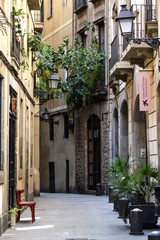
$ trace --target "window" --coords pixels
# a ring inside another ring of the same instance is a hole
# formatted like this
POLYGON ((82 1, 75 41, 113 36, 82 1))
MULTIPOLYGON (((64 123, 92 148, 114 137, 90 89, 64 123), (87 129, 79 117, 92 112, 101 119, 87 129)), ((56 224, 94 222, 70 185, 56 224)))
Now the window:
POLYGON ((104 22, 102 22, 98 24, 98 42, 99 46, 103 51, 104 49, 104 38, 105 40, 104 35, 104 22))
POLYGON ((82 43, 82 45, 85 49, 86 47, 86 40, 87 38, 84 30, 81 34, 80 32, 80 40, 82 43))
POLYGON ((64 138, 69 138, 69 121, 68 116, 66 113, 64 116, 64 138))
POLYGON ((49 129, 50 133, 49 131, 50 138, 50 141, 53 141, 54 139, 54 122, 53 117, 50 121, 49 125, 49 129))
POLYGON ((50 18, 51 17, 53 13, 52 12, 52 0, 49 0, 49 4, 48 13, 48 18, 50 18))

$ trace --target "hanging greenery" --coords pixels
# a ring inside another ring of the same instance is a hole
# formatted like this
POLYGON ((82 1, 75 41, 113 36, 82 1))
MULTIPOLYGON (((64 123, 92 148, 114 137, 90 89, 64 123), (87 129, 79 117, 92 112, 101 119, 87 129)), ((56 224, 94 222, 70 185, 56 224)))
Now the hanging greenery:
MULTIPOLYGON (((36 69, 37 76, 40 80, 37 90, 49 90, 47 78, 55 71, 59 71, 56 69, 63 69, 68 71, 67 77, 66 81, 59 83, 58 90, 53 92, 52 97, 62 97, 62 91, 65 95, 69 111, 72 111, 73 108, 77 108, 91 103, 93 93, 96 88, 98 84, 104 82, 104 75, 103 66, 101 62, 105 56, 104 52, 98 45, 97 37, 93 37, 90 45, 88 49, 84 47, 78 37, 76 37, 74 42, 74 46, 69 45, 69 40, 64 40, 64 42, 58 47, 58 51, 56 51, 50 46, 46 44, 42 39, 40 33, 28 34, 28 46, 32 52, 33 56, 33 60, 37 62, 36 63, 37 71, 36 69)), ((91 23, 87 23, 85 27, 87 32, 90 28, 91 23)))

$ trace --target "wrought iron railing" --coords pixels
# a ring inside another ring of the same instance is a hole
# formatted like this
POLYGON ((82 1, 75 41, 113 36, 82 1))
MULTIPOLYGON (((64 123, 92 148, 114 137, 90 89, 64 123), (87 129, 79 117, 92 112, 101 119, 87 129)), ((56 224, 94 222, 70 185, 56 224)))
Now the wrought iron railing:
POLYGON ((44 19, 43 12, 39 10, 35 10, 37 11, 34 11, 33 16, 34 22, 44 22, 44 19))
MULTIPOLYGON (((109 73, 112 68, 111 65, 111 57, 109 60, 109 73)), ((109 74, 109 82, 111 82, 114 78, 114 77, 109 74)))
POLYGON ((112 68, 115 64, 115 63, 120 61, 120 51, 119 44, 119 40, 118 33, 112 42, 111 45, 111 54, 110 65, 110 69, 112 69, 112 68))
POLYGON ((13 24, 12 31, 12 36, 11 51, 11 56, 14 57, 15 57, 15 58, 20 64, 20 41, 19 43, 16 39, 16 34, 15 29, 14 25, 15 26, 14 22, 15 24, 14 14, 12 13, 13 18, 12 16, 13 21, 12 19, 13 24))
POLYGON ((77 13, 81 11, 82 10, 87 7, 87 0, 74 0, 74 12, 77 13))
POLYGON ((134 4, 133 6, 132 4, 131 10, 135 17, 135 19, 133 25, 133 38, 141 38, 146 37, 145 24, 147 22, 152 22, 156 21, 156 7, 155 5, 151 5, 147 4, 143 5, 142 4, 140 5, 134 4))

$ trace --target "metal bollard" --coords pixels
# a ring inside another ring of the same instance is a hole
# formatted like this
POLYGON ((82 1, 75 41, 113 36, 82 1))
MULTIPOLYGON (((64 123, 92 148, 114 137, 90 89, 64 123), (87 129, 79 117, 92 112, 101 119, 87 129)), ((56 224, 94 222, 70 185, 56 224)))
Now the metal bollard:
POLYGON ((148 240, 160 240, 160 231, 155 231, 151 232, 148 236, 148 240))
POLYGON ((96 186, 96 196, 102 196, 102 185, 99 183, 97 183, 96 186))
POLYGON ((130 216, 131 232, 128 234, 135 235, 141 235, 145 234, 143 232, 143 210, 136 208, 130 211, 130 216))
POLYGON ((123 218, 126 217, 124 218, 128 217, 128 213, 127 209, 128 209, 129 200, 126 198, 122 198, 120 199, 119 200, 119 209, 118 210, 119 214, 118 218, 123 218))
POLYGON ((156 186, 154 187, 155 195, 155 214, 156 216, 160 216, 160 186, 156 186))
POLYGON ((114 203, 114 194, 113 196, 114 187, 110 186, 108 189, 109 201, 109 203, 114 203))

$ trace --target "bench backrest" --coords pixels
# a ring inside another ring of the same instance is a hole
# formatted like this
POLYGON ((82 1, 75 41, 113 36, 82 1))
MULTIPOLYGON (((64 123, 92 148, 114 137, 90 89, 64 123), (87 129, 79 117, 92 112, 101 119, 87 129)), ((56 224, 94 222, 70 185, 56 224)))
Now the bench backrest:
POLYGON ((25 192, 24 191, 24 189, 17 189, 16 192, 17 202, 17 206, 21 201, 21 193, 25 192))

